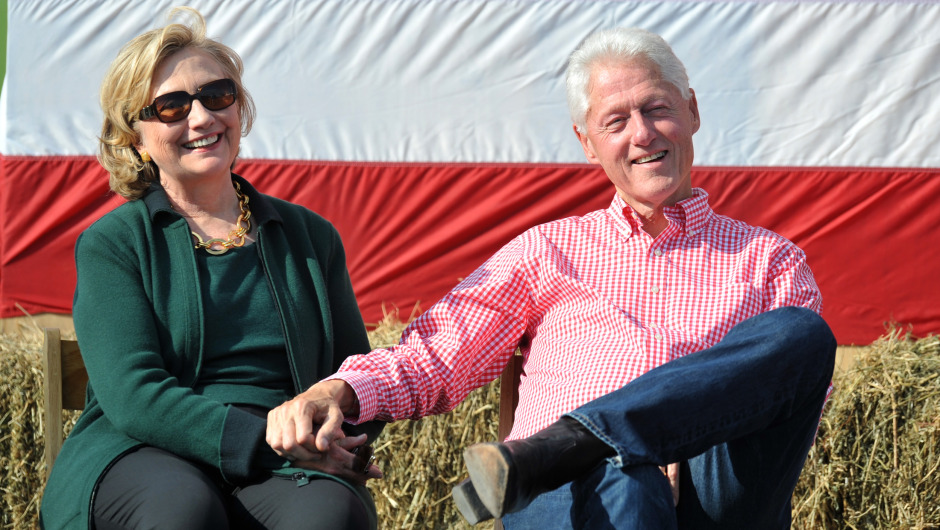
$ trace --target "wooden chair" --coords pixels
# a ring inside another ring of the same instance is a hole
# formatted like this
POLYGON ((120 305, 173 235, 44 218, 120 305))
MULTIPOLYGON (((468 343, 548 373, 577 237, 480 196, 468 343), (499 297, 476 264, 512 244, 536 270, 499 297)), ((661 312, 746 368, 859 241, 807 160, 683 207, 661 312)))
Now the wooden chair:
MULTIPOLYGON (((500 393, 498 435, 500 441, 505 440, 512 428, 514 420, 514 412, 518 402, 518 390, 523 364, 523 356, 517 351, 504 370, 500 378, 500 393)), ((497 519, 494 524, 494 530, 504 530, 501 520, 497 519)))
POLYGON ((83 410, 85 403, 85 394, 88 378, 77 340, 62 339, 59 328, 44 328, 43 359, 44 411, 44 440, 45 444, 44 457, 46 464, 46 476, 50 471, 63 443, 63 409, 72 410, 83 410))
POLYGON ((508 364, 501 375, 500 380, 500 393, 498 435, 499 441, 504 441, 509 434, 514 422, 514 412, 518 402, 518 389, 522 372, 523 356, 517 351, 508 364))

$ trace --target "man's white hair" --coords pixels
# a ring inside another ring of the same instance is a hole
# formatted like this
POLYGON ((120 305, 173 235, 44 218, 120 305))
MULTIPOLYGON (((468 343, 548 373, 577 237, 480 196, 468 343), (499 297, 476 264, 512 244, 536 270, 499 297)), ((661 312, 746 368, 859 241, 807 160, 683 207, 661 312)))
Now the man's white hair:
POLYGON ((676 86, 684 99, 688 100, 691 96, 688 77, 685 67, 675 54, 669 44, 659 35, 640 28, 615 28, 597 32, 587 37, 570 56, 566 76, 566 91, 570 115, 579 132, 584 132, 589 104, 589 93, 592 70, 597 64, 607 61, 612 61, 624 63, 639 59, 646 59, 657 65, 664 80, 676 86))

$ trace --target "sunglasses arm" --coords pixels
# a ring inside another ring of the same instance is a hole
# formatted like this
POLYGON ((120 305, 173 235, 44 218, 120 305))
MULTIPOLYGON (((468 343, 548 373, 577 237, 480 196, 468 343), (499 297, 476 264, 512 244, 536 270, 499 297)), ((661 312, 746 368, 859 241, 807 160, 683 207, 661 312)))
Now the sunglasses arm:
POLYGON ((149 119, 157 115, 156 114, 153 104, 144 108, 139 112, 138 119, 142 121, 149 119))

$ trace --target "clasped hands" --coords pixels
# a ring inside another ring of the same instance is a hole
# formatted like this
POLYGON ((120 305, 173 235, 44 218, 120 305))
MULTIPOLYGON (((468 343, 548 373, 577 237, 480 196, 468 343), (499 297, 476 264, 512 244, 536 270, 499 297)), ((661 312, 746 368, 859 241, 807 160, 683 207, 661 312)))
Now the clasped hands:
POLYGON ((338 379, 319 383, 287 402, 270 411, 267 420, 266 441, 277 454, 292 462, 296 467, 324 472, 363 485, 368 479, 384 477, 381 470, 371 462, 371 448, 366 445, 367 435, 348 436, 343 431, 344 410, 358 409, 354 392, 348 384, 338 379))

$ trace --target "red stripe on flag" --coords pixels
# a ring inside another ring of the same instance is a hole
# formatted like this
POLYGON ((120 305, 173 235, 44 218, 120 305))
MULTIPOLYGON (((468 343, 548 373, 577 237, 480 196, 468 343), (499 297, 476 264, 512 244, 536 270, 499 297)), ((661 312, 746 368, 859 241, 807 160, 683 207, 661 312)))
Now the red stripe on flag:
MULTIPOLYGON (((250 160, 241 162, 237 170, 264 192, 307 206, 333 222, 343 237, 354 287, 366 322, 378 322, 384 309, 399 309, 405 319, 416 305, 427 308, 509 239, 535 224, 608 206, 614 188, 597 168, 585 165, 489 164, 368 164, 250 160)), ((931 206, 940 193, 940 169, 927 169, 710 167, 693 169, 693 183, 708 190, 715 211, 775 230, 804 248, 824 295, 824 313, 841 344, 867 344, 885 332, 885 324, 895 320, 918 334, 940 333, 940 283, 931 272, 940 255, 936 226, 940 226, 940 211, 931 206)), ((107 177, 92 157, 2 157, 0 193, 0 317, 21 316, 17 303, 29 312, 69 312, 74 284, 73 247, 78 233, 121 201, 107 193, 107 177)))

